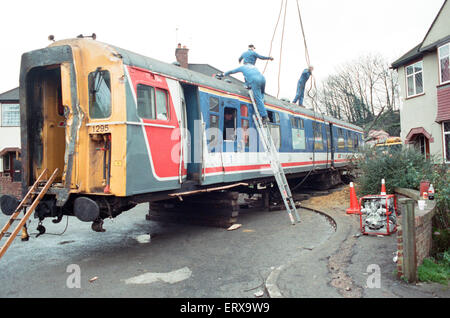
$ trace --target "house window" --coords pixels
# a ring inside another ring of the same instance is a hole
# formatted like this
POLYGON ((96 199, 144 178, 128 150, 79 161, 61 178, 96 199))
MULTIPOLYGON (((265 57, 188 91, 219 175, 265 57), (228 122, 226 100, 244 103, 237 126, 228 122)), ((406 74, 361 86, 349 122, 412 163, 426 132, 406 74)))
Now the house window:
POLYGON ((10 155, 8 152, 7 154, 3 156, 3 169, 5 172, 9 172, 10 168, 11 170, 10 161, 10 155))
POLYGON ((2 120, 1 125, 4 126, 11 127, 16 126, 20 126, 20 109, 19 104, 2 104, 1 107, 2 117, 1 115, 2 120))
POLYGON ((407 94, 407 97, 411 97, 416 95, 421 94, 424 92, 423 85, 423 61, 419 61, 406 67, 407 94))
POLYGON ((438 48, 439 56, 439 65, 440 79, 440 83, 443 84, 449 82, 450 82, 450 68, 449 64, 450 58, 450 43, 448 43, 438 48))
POLYGON ((443 123, 444 139, 444 145, 445 157, 445 161, 448 163, 450 163, 450 120, 449 122, 445 122, 443 123))

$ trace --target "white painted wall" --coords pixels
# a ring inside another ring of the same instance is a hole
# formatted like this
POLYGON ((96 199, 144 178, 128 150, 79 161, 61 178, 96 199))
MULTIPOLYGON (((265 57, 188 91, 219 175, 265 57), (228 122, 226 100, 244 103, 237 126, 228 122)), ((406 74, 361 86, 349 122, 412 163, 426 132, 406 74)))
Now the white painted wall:
POLYGON ((401 93, 401 108, 400 112, 401 122, 401 137, 404 142, 407 135, 412 128, 422 127, 433 136, 435 142, 430 142, 430 155, 436 155, 442 162, 443 158, 442 125, 435 122, 437 114, 437 86, 439 83, 439 75, 437 51, 435 52, 425 55, 423 59, 423 72, 424 94, 416 97, 407 98, 405 67, 403 66, 398 69, 399 81, 401 93))
MULTIPOLYGON (((9 148, 14 147, 20 148, 21 144, 20 127, 5 127, 1 126, 1 109, 2 105, 0 102, 0 151, 5 148, 9 148)), ((0 172, 3 172, 3 160, 0 160, 0 172)))

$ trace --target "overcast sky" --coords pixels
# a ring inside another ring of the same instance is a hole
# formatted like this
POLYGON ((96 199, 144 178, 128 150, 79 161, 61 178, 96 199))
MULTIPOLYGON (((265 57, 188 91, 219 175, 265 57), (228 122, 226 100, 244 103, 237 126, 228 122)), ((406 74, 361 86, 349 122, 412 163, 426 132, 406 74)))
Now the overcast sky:
MULTIPOLYGON (((254 44, 258 53, 268 55, 282 0, 166 0, 162 1, 148 0, 101 0, 55 1, 49 0, 23 1, 0 1, 0 55, 0 92, 15 88, 18 84, 21 54, 28 51, 45 47, 49 44, 48 35, 53 34, 57 40, 74 37, 82 33, 88 35, 96 32, 98 41, 109 43, 169 63, 175 61, 174 53, 178 41, 189 48, 189 63, 207 63, 225 72, 238 66, 238 58, 249 44, 254 44)), ((315 69, 314 74, 318 83, 334 72, 336 67, 343 63, 351 61, 364 54, 380 54, 392 62, 422 41, 444 1, 437 0, 299 0, 311 63, 315 69)), ((277 97, 279 66, 281 60, 279 97, 294 99, 297 81, 306 64, 303 41, 298 16, 296 0, 288 0, 282 56, 280 55, 283 15, 278 26, 271 54, 276 60, 270 62, 265 73, 267 82, 266 92, 277 97)), ((263 71, 266 61, 258 61, 256 65, 263 71)))

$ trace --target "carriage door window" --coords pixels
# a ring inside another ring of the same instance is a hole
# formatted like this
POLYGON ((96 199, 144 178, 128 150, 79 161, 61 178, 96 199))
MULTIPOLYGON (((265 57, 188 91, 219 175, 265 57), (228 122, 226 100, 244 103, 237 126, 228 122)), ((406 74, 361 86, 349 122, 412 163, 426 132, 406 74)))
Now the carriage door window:
POLYGON ((304 124, 303 119, 294 117, 291 117, 291 121, 292 143, 292 148, 295 150, 304 150, 306 149, 305 136, 304 124))
POLYGON ((110 75, 109 71, 96 69, 96 71, 90 73, 88 77, 89 97, 89 114, 91 118, 95 119, 102 118, 106 118, 110 117, 111 113, 111 90, 110 75))
POLYGON ((359 141, 358 134, 354 133, 356 134, 353 134, 353 138, 354 148, 355 152, 357 152, 359 148, 359 141))
POLYGON ((232 108, 225 107, 224 110, 224 123, 223 136, 223 140, 231 141, 235 141, 236 129, 236 109, 232 108))
POLYGON ((328 153, 331 149, 331 138, 330 127, 328 124, 326 127, 326 131, 327 147, 327 148, 328 153))
POLYGON ((281 145, 281 141, 280 122, 280 118, 278 112, 268 111, 269 122, 269 126, 270 130, 274 143, 279 151, 281 145))
POLYGON ((342 128, 338 128, 337 131, 338 129, 338 149, 345 149, 345 142, 344 133, 342 128))
POLYGON ((354 147, 353 140, 353 133, 352 133, 348 131, 347 134, 347 143, 348 151, 352 152, 353 150, 353 145, 354 147))
POLYGON ((219 99, 215 97, 209 97, 209 124, 208 128, 206 132, 207 136, 208 150, 215 153, 215 147, 218 145, 220 137, 219 122, 220 114, 219 99))
POLYGON ((156 92, 156 119, 161 120, 167 120, 169 119, 168 108, 168 101, 167 103, 168 98, 167 93, 165 90, 157 89, 156 92))
POLYGON ((248 130, 249 126, 248 109, 247 105, 241 104, 240 109, 241 121, 242 137, 242 141, 241 141, 245 149, 249 147, 249 132, 248 130))
POLYGON ((323 150, 324 148, 323 141, 322 126, 320 123, 314 122, 313 121, 313 126, 314 144, 314 150, 323 150))

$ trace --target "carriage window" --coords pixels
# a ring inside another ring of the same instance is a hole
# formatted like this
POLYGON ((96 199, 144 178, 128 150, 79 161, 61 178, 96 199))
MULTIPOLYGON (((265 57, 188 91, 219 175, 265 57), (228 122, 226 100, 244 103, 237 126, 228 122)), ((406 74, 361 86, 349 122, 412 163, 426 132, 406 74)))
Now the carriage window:
POLYGON ((110 117, 111 113, 111 90, 110 75, 109 71, 103 70, 97 70, 90 73, 88 77, 89 97, 89 113, 90 117, 95 119, 100 118, 106 118, 110 117))
POLYGON ((163 90, 157 89, 156 92, 156 109, 157 115, 156 119, 161 120, 168 120, 169 117, 168 114, 167 92, 163 90))
POLYGON ((210 115, 209 120, 209 129, 207 130, 208 148, 211 152, 212 151, 219 141, 216 134, 217 134, 219 127, 219 116, 217 115, 210 115))
POLYGON ((142 118, 148 119, 169 120, 168 105, 168 96, 165 90, 156 89, 153 87, 142 84, 137 84, 137 110, 138 116, 142 118))
POLYGON ((154 104, 155 98, 155 89, 152 87, 140 84, 137 84, 137 112, 139 117, 149 119, 155 119, 155 108, 154 104))
POLYGON ((280 121, 279 114, 275 112, 270 111, 266 112, 268 113, 269 121, 272 123, 279 123, 280 121))
POLYGON ((215 112, 219 112, 219 99, 214 97, 210 97, 209 102, 210 111, 215 112))
POLYGON ((313 121, 313 126, 314 144, 314 150, 323 150, 323 141, 322 130, 322 126, 320 123, 314 122, 313 121))
POLYGON ((303 119, 299 118, 291 117, 291 122, 292 142, 292 146, 294 150, 305 150, 306 148, 305 135, 303 119))
POLYGON ((341 149, 345 149, 345 142, 344 133, 342 129, 340 128, 338 128, 338 148, 341 149))

